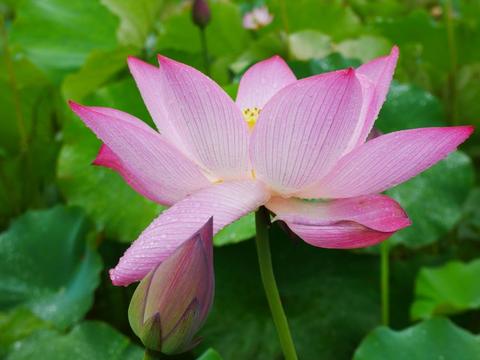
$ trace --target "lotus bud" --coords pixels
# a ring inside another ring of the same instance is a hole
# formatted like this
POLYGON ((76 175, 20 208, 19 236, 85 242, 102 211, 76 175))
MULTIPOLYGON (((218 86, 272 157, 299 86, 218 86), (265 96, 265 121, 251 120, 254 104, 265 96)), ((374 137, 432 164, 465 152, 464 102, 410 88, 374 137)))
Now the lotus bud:
POLYGON ((366 141, 368 141, 378 137, 384 134, 378 129, 379 128, 373 127, 367 137, 366 141))
POLYGON ((210 22, 211 15, 207 0, 194 0, 193 2, 192 13, 192 19, 193 21, 198 27, 203 28, 210 22))
POLYGON ((128 313, 130 325, 135 333, 141 340, 146 348, 168 354, 175 354, 187 351, 197 345, 200 340, 193 338, 205 321, 212 305, 214 288, 213 251, 213 222, 211 217, 195 234, 186 241, 170 256, 150 272, 140 283, 135 291, 130 304, 128 313))

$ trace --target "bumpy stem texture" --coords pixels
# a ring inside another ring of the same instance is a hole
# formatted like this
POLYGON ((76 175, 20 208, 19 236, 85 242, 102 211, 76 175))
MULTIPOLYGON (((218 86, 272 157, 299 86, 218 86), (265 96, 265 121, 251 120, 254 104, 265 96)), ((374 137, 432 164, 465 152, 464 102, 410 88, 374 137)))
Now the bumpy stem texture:
POLYGON ((270 222, 268 211, 263 206, 255 213, 256 225, 256 244, 260 270, 262 281, 274 323, 276 327, 281 346, 286 360, 296 360, 297 356, 294 344, 291 335, 286 316, 284 312, 276 282, 273 271, 270 248, 268 229, 270 222))

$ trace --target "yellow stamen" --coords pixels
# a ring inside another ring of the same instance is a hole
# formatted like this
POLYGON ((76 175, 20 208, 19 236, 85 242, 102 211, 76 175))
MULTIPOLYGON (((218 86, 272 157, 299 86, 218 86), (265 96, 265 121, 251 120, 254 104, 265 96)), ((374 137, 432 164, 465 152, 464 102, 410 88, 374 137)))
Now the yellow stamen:
POLYGON ((247 108, 243 110, 244 119, 247 123, 249 127, 249 129, 253 129, 254 126, 258 118, 261 109, 257 107, 253 107, 255 108, 247 108))

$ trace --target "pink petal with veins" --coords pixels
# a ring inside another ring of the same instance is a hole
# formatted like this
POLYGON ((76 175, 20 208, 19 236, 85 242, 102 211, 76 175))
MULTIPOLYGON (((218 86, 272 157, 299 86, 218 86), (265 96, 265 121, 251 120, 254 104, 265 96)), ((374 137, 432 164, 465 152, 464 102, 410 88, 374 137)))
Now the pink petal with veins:
POLYGON ((354 222, 345 222, 332 225, 327 225, 319 227, 296 223, 288 223, 290 229, 306 242, 312 246, 326 248, 350 249, 368 247, 379 243, 389 238, 394 233, 376 231, 354 222))
POLYGON ((243 178, 250 176, 250 167, 248 153, 248 144, 249 138, 247 125, 240 110, 233 101, 217 84, 197 70, 191 67, 169 59, 160 55, 159 59, 161 78, 162 101, 166 104, 169 118, 174 126, 177 133, 182 139, 184 147, 189 155, 215 176, 222 179, 243 178))
POLYGON ((298 193, 298 197, 309 198, 345 198, 378 193, 401 183, 420 173, 444 158, 473 133, 473 126, 424 128, 400 131, 380 136, 365 143, 343 157, 329 173, 325 178, 298 193))
POLYGON ((286 86, 296 81, 296 77, 282 58, 278 56, 274 56, 270 58, 257 63, 250 67, 241 78, 237 95, 236 103, 240 109, 253 108, 263 108, 273 95, 286 86))
POLYGON ((71 108, 98 137, 105 143, 108 148, 103 148, 94 164, 115 168, 133 188, 143 195, 161 204, 169 205, 200 189, 211 184, 196 165, 163 139, 160 135, 140 120, 130 115, 117 110, 97 107, 89 107, 70 102, 71 108))
POLYGON ((116 154, 103 143, 95 159, 92 163, 94 165, 106 167, 111 169, 119 173, 126 182, 137 192, 143 196, 153 201, 158 203, 162 203, 163 199, 149 186, 142 181, 136 176, 133 173, 129 172, 128 167, 124 165, 121 159, 115 155, 116 154))
POLYGON ((135 81, 147 108, 157 128, 164 138, 179 149, 185 151, 182 139, 176 131, 173 121, 169 116, 167 105, 164 100, 164 95, 161 89, 161 77, 159 68, 134 57, 128 57, 128 64, 130 71, 135 81))
POLYGON ((363 103, 362 98, 363 88, 353 69, 323 74, 300 80, 280 90, 266 105, 261 112, 252 134, 250 153, 257 177, 271 186, 274 191, 286 195, 292 194, 325 175, 335 164, 347 148, 357 127, 363 103))
POLYGON ((353 198, 315 202, 296 199, 285 199, 278 197, 273 198, 267 203, 266 207, 277 215, 275 219, 285 221, 290 229, 308 243, 318 247, 335 248, 355 248, 369 246, 387 238, 400 229, 410 225, 410 221, 404 211, 396 201, 384 195, 372 195, 353 198))
POLYGON ((270 196, 262 182, 247 180, 221 183, 199 191, 179 202, 164 212, 146 228, 137 240, 127 250, 115 268, 110 271, 110 276, 114 285, 127 285, 135 281, 140 280, 157 265, 167 258, 185 241, 193 235, 204 222, 213 216, 215 233, 227 225, 267 202, 270 196))
POLYGON ((165 138, 211 174, 213 178, 220 178, 225 179, 246 177, 250 170, 248 155, 248 129, 241 112, 228 95, 214 82, 196 69, 159 55, 160 69, 133 57, 129 58, 129 67, 145 102, 159 130, 165 138))
POLYGON ((388 56, 380 57, 360 66, 357 70, 358 73, 367 77, 374 84, 374 93, 365 118, 363 127, 356 146, 362 144, 366 139, 371 130, 383 104, 385 102, 393 76, 399 55, 399 50, 397 46, 394 46, 388 56))

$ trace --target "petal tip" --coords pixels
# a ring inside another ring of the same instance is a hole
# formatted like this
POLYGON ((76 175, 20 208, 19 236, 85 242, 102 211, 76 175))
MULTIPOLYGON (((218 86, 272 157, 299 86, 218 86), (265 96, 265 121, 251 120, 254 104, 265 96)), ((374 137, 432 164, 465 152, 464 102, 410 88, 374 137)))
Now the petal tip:
POLYGON ((115 268, 113 268, 109 270, 109 274, 111 281, 114 286, 126 286, 128 285, 121 277, 116 274, 115 268))
POLYGON ((127 57, 127 62, 129 66, 133 64, 139 64, 144 62, 134 56, 130 56, 132 55, 128 56, 127 57))
POLYGON ((164 55, 158 54, 157 59, 160 69, 164 68, 169 69, 172 71, 178 70, 182 69, 182 70, 191 68, 191 66, 182 63, 175 60, 164 55))
POLYGON ((405 228, 410 226, 413 224, 411 220, 403 209, 404 217, 400 218, 396 223, 396 227, 395 231, 398 231, 405 228))
POLYGON ((398 58, 399 54, 399 47, 396 45, 394 45, 391 50, 390 55, 391 56, 397 58, 398 58))
POLYGON ((405 226, 401 227, 404 228, 412 225, 413 223, 409 217, 407 216, 405 219, 405 226))
POLYGON ((84 105, 77 103, 76 102, 72 100, 68 100, 68 104, 70 108, 73 112, 79 116, 81 115, 79 114, 88 110, 88 107, 84 105))
POLYGON ((206 227, 210 229, 211 227, 213 230, 213 216, 211 216, 207 221, 205 225, 206 227))
POLYGON ((108 272, 109 275, 113 285, 117 286, 121 286, 123 285, 122 282, 115 272, 115 269, 110 269, 108 272))
POLYGON ((396 216, 394 221, 392 224, 392 228, 388 229, 388 232, 392 231, 393 232, 398 231, 412 225, 412 222, 404 208, 395 200, 388 197, 385 198, 387 198, 394 203, 398 211, 398 215, 396 216))
MULTIPOLYGON (((204 250, 212 250, 210 249, 213 245, 213 216, 211 216, 198 230, 191 238, 197 241, 203 242, 204 246, 205 246, 204 250)), ((209 258, 212 254, 212 251, 208 251, 209 255, 208 254, 209 258)))
POLYGON ((132 73, 138 68, 151 68, 156 69, 156 66, 153 65, 138 58, 134 56, 128 56, 127 59, 127 64, 131 73, 132 73))
POLYGON ((281 61, 279 62, 285 62, 283 58, 280 55, 276 54, 272 56, 269 58, 265 60, 275 62, 281 61))
POLYGON ((352 78, 356 76, 356 69, 352 67, 348 67, 350 68, 345 69, 342 75, 343 75, 347 78, 352 78))
POLYGON ((166 56, 159 54, 157 56, 157 60, 160 66, 167 66, 172 65, 176 63, 176 61, 166 56))
POLYGON ((72 110, 81 106, 81 105, 70 99, 67 102, 67 103, 72 110))
POLYGON ((458 144, 460 145, 462 143, 471 136, 475 129, 476 128, 472 125, 466 125, 462 126, 448 127, 444 128, 453 133, 455 138, 459 140, 458 144))
POLYGON ((473 125, 465 125, 467 126, 463 126, 465 133, 467 136, 468 138, 475 130, 475 126, 473 125))
POLYGON ((106 164, 105 157, 107 149, 105 144, 102 144, 95 158, 91 163, 91 165, 98 166, 105 166, 106 164))
POLYGON ((153 77, 155 79, 156 73, 160 68, 154 64, 149 63, 142 60, 133 56, 129 56, 127 59, 127 64, 130 72, 133 76, 136 82, 137 82, 137 86, 141 86, 138 84, 142 82, 147 78, 153 77))

